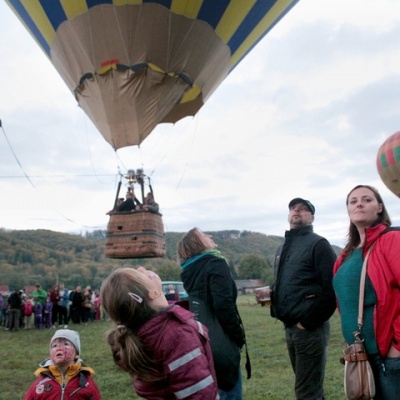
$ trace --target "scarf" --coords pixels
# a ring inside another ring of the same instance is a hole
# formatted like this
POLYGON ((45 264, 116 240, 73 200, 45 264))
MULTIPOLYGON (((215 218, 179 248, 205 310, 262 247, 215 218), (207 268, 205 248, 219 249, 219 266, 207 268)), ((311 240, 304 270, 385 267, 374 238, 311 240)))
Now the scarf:
POLYGON ((182 270, 183 270, 192 264, 205 256, 210 255, 226 260, 226 258, 222 255, 220 251, 215 249, 208 249, 195 256, 192 257, 185 260, 181 265, 182 270))

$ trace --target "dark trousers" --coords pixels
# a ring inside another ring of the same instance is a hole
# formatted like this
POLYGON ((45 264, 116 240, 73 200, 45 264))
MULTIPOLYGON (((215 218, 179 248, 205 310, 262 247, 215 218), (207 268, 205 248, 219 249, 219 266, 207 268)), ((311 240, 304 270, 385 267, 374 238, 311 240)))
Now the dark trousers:
POLYGON ((311 331, 297 328, 295 325, 285 328, 286 340, 287 346, 292 367, 295 374, 295 394, 297 400, 324 400, 323 384, 325 372, 327 349, 330 337, 330 326, 328 320, 320 327, 311 331))
POLYGON ((58 309, 58 322, 60 326, 63 325, 67 325, 68 323, 68 311, 67 307, 61 306, 59 304, 58 309))
POLYGON ((374 396, 374 400, 391 400, 400 399, 400 358, 390 358, 382 359, 379 354, 369 355, 369 360, 374 374, 376 389, 376 395, 374 396))
POLYGON ((81 315, 82 311, 81 308, 79 308, 71 306, 70 309, 70 318, 69 318, 73 323, 78 324, 81 322, 81 315))
POLYGON ((58 319, 59 307, 58 305, 53 303, 52 316, 51 324, 54 326, 56 323, 58 319))
POLYGON ((9 310, 9 326, 10 330, 18 330, 20 327, 20 320, 19 322, 20 316, 20 309, 15 309, 15 308, 9 310))

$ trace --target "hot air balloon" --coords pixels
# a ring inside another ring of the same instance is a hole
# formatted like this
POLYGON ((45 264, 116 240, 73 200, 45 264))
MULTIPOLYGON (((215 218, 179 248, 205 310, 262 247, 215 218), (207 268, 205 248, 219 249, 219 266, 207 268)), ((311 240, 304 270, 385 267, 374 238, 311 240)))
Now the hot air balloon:
POLYGON ((85 112, 90 118, 108 143, 115 149, 140 144, 159 122, 175 122, 184 117, 194 115, 224 79, 255 45, 283 16, 299 0, 100 0, 6 0, 45 52, 85 112))
POLYGON ((89 117, 107 142, 116 150, 127 146, 140 145, 159 123, 174 123, 187 116, 194 116, 224 79, 247 54, 299 0, 5 0, 16 14, 47 55, 75 97, 80 106, 89 117))
POLYGON ((378 172, 382 180, 389 190, 393 192, 397 197, 400 197, 400 130, 389 137, 381 146, 378 151, 377 160, 377 166, 378 172))
MULTIPOLYGON (((162 216, 158 211, 152 212, 142 208, 131 210, 110 212, 110 219, 107 227, 105 247, 105 255, 110 258, 144 258, 163 257, 166 251, 165 236, 162 216)), ((145 175, 142 169, 129 170, 125 177, 128 181, 127 186, 128 193, 134 194, 134 184, 138 184, 141 188, 142 206, 146 199, 144 194, 145 180, 147 179, 150 192, 154 197, 152 186, 151 187, 150 178, 145 175)), ((116 205, 121 185, 121 180, 120 180, 115 198, 114 209, 116 209, 116 205)))

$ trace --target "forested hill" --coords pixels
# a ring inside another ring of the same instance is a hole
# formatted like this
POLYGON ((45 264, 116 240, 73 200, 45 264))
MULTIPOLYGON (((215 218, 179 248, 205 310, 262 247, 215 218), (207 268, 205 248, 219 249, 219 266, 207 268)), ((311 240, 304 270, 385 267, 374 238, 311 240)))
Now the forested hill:
MULTIPOLYGON (((83 236, 46 230, 2 230, 0 232, 0 285, 8 285, 10 289, 19 288, 40 283, 43 288, 50 288, 57 281, 65 283, 66 287, 71 288, 77 285, 90 285, 94 288, 99 287, 104 277, 115 267, 144 265, 157 271, 163 280, 179 280, 180 269, 177 259, 177 244, 184 233, 172 232, 166 232, 167 255, 161 259, 138 259, 116 260, 106 258, 104 254, 105 244, 105 231, 94 231, 83 236)), ((248 231, 228 230, 227 231, 207 232, 212 234, 222 253, 228 260, 234 276, 238 279, 251 279, 271 277, 272 272, 272 264, 275 251, 283 241, 283 237, 273 236, 248 231), (253 276, 258 273, 246 267, 245 263, 258 264, 263 267, 263 276, 253 276)))

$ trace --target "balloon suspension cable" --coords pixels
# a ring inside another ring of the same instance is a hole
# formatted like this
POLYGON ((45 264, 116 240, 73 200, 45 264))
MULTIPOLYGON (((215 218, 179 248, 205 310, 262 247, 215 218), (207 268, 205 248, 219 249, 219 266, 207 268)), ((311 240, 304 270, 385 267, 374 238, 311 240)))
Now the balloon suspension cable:
POLYGON ((148 184, 151 195, 152 193, 152 195, 154 199, 154 194, 153 189, 151 184, 151 180, 150 177, 147 177, 148 181, 148 184))
POLYGON ((114 203, 113 210, 116 210, 119 196, 120 190, 122 183, 122 179, 123 175, 121 173, 120 175, 120 179, 118 183, 115 199, 114 203))

